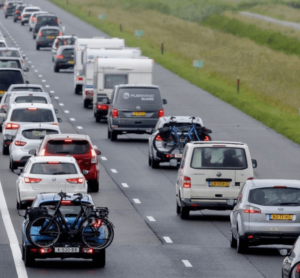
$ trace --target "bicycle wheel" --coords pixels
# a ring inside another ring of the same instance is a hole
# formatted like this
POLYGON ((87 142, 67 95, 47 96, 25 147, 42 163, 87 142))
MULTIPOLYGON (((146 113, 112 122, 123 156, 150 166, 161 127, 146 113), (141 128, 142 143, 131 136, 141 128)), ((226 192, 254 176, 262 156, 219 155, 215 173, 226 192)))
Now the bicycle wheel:
POLYGON ((178 139, 176 137, 173 133, 170 133, 170 135, 168 138, 164 138, 158 133, 153 139, 153 146, 156 151, 162 153, 171 153, 177 146, 178 139))
POLYGON ((114 236, 114 230, 112 225, 108 220, 95 217, 90 217, 83 223, 81 233, 82 240, 85 245, 91 248, 98 249, 102 249, 106 248, 112 243, 114 236))
POLYGON ((45 230, 52 219, 52 216, 41 216, 28 223, 27 227, 26 228, 26 236, 30 243, 35 246, 41 248, 46 247, 50 247, 56 243, 59 238, 60 234, 60 228, 58 223, 54 220, 51 225, 47 230, 45 230))

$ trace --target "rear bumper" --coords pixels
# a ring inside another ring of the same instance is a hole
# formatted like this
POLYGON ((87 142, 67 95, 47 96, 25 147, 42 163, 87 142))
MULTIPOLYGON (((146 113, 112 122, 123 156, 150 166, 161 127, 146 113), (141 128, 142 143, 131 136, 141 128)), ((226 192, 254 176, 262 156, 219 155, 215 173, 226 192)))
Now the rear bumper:
POLYGON ((234 208, 234 204, 233 206, 227 205, 226 200, 224 199, 200 199, 202 200, 181 199, 181 203, 183 207, 189 208, 191 210, 195 210, 193 211, 206 209, 217 210, 231 210, 234 208))
POLYGON ((166 154, 158 152, 157 153, 154 149, 153 152, 153 158, 155 161, 164 162, 168 162, 172 159, 176 159, 178 163, 179 162, 181 161, 181 157, 179 158, 180 157, 175 157, 175 155, 174 153, 170 154, 166 154), (170 155, 170 157, 167 156, 170 155), (174 156, 172 156, 173 154, 174 156))
POLYGON ((56 60, 55 66, 61 69, 74 68, 74 64, 69 64, 68 61, 63 61, 59 60, 61 61, 56 60))
POLYGON ((107 116, 108 112, 108 110, 99 110, 97 109, 95 113, 95 115, 102 116, 107 116))

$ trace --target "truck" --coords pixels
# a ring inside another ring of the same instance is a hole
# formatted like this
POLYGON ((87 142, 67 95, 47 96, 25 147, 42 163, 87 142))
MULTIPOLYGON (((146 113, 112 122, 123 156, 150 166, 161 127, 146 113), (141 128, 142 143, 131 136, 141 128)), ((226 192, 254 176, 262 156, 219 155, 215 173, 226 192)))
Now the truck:
POLYGON ((95 59, 94 65, 93 88, 93 109, 94 115, 96 122, 98 122, 107 115, 110 99, 115 85, 126 84, 145 84, 152 85, 153 60, 146 57, 141 57, 136 59, 124 58, 99 58, 95 59))
POLYGON ((92 103, 93 99, 93 78, 94 62, 96 58, 136 58, 141 57, 141 50, 138 48, 128 48, 119 50, 113 49, 105 49, 85 48, 82 53, 82 60, 83 68, 82 72, 83 82, 82 95, 84 108, 88 108, 91 103, 92 103))
POLYGON ((75 48, 74 59, 75 63, 74 70, 74 90, 75 94, 80 94, 82 91, 82 86, 83 82, 82 71, 83 67, 82 58, 82 52, 86 47, 91 48, 95 48, 100 49, 98 48, 113 49, 122 49, 125 47, 125 43, 124 39, 112 38, 111 39, 105 38, 93 37, 95 38, 77 38, 75 42, 75 48))

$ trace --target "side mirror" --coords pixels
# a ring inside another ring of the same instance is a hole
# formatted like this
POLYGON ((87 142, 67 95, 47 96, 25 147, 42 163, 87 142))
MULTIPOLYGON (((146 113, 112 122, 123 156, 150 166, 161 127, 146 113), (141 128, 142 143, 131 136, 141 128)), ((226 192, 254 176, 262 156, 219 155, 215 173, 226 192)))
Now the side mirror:
POLYGON ((167 100, 166 99, 162 99, 163 105, 166 105, 167 104, 167 100))
POLYGON ((36 149, 33 149, 28 152, 28 153, 34 156, 36 156, 36 152, 37 154, 36 149))
POLYGON ((30 84, 30 82, 26 80, 25 83, 26 84, 30 84))
POLYGON ((177 167, 178 163, 176 159, 172 159, 169 161, 169 165, 172 167, 177 167))
POLYGON ((101 155, 101 151, 97 149, 95 149, 95 151, 97 155, 101 155))
POLYGON ((14 173, 18 175, 20 175, 23 171, 23 169, 16 169, 12 171, 14 172, 14 173))
POLYGON ((84 175, 86 175, 90 172, 87 170, 83 170, 82 173, 84 175))
POLYGON ((61 118, 57 118, 57 120, 60 124, 62 121, 62 119, 61 118))
POLYGON ((18 210, 19 217, 20 216, 21 216, 25 218, 26 216, 26 212, 28 211, 24 210, 18 210))
MULTIPOLYGON (((57 110, 59 109, 54 109, 54 110, 57 115, 59 111, 57 110)), ((51 94, 50 96, 52 97, 51 94)))
POLYGON ((31 70, 29 68, 25 68, 24 71, 25 72, 29 72, 31 70))
POLYGON ((281 249, 279 250, 280 254, 280 255, 285 256, 289 255, 288 254, 288 250, 286 249, 281 249))
POLYGON ((237 201, 233 199, 230 199, 226 201, 226 204, 230 206, 236 205, 237 201))
POLYGON ((257 168, 257 161, 254 159, 252 159, 252 166, 253 168, 257 168))

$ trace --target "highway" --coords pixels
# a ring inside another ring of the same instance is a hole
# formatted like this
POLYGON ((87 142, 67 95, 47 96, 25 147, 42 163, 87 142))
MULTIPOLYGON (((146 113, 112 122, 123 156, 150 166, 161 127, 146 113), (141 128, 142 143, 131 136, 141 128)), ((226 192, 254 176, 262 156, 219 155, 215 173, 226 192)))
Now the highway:
MULTIPOLYGON (((100 192, 91 194, 96 205, 110 207, 110 220, 115 224, 115 240, 107 250, 106 267, 102 269, 94 268, 89 261, 79 260, 38 260, 35 268, 27 268, 26 271, 29 278, 90 277, 120 277, 124 278, 183 277, 239 278, 280 277, 283 258, 278 251, 279 246, 252 247, 242 256, 229 246, 230 227, 229 220, 229 211, 220 212, 214 211, 191 212, 190 220, 182 220, 175 213, 175 186, 177 170, 166 165, 154 170, 148 166, 148 137, 144 135, 120 135, 117 142, 111 142, 107 137, 107 126, 105 122, 96 123, 91 109, 84 109, 82 97, 74 94, 72 71, 63 71, 54 74, 50 49, 35 50, 35 42, 27 24, 13 23, 12 18, 5 19, 2 12, 0 18, 0 30, 5 35, 9 45, 20 47, 26 56, 30 69, 28 76, 29 83, 41 83, 52 95, 53 103, 63 121, 60 125, 62 132, 88 134, 102 153, 100 160, 100 192)), ((163 68, 155 63, 153 82, 160 86, 163 98, 167 99, 168 103, 165 107, 165 115, 193 115, 202 117, 205 126, 213 130, 212 136, 214 140, 238 141, 248 143, 252 157, 257 159, 258 167, 255 171, 255 178, 276 178, 299 179, 300 155, 299 146, 238 110, 163 68)), ((0 154, 0 178, 10 217, 19 242, 21 244, 21 226, 23 218, 18 215, 16 208, 16 193, 15 182, 18 177, 9 170, 9 157, 0 154)), ((39 6, 44 10, 56 13, 66 28, 65 34, 74 34, 79 37, 108 36, 93 27, 44 0, 30 0, 31 4, 39 6)), ((8 236, 1 215, 0 220, 0 277, 18 277, 9 243, 8 236)), ((234 91, 232 97, 239 97, 234 91)))

